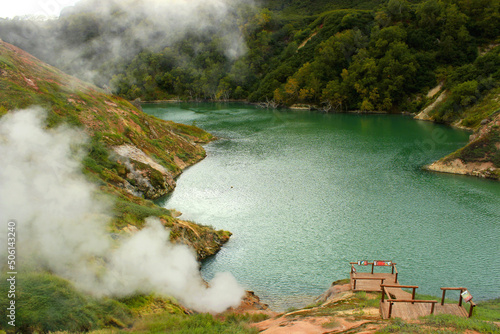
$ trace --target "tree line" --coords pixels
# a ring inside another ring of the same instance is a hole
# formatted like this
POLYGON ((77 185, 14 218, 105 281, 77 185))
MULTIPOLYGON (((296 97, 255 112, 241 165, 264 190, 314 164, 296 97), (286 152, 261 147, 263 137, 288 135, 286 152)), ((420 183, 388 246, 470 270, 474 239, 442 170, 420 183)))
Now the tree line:
MULTIPOLYGON (((425 92, 442 81, 453 95, 440 112, 443 122, 462 107, 473 105, 483 93, 498 85, 500 62, 498 47, 485 54, 479 54, 479 46, 494 45, 500 35, 500 4, 495 0, 435 0, 413 1, 399 0, 377 1, 356 1, 358 7, 303 14, 298 10, 280 10, 279 1, 268 1, 269 9, 243 6, 233 13, 227 28, 237 31, 245 46, 245 52, 234 58, 226 51, 235 36, 228 36, 225 29, 187 32, 181 39, 163 39, 164 31, 152 31, 148 44, 133 38, 129 21, 123 19, 123 13, 116 11, 111 19, 89 9, 73 12, 54 21, 30 22, 44 37, 55 36, 55 48, 59 44, 60 57, 44 49, 44 41, 19 38, 29 22, 25 20, 0 20, 0 37, 21 47, 73 74, 93 81, 128 99, 161 100, 176 98, 194 100, 225 100, 272 101, 274 105, 309 104, 325 110, 403 111, 416 112, 426 103, 425 92), (113 47, 110 42, 117 38, 128 46, 118 57, 110 51, 113 47), (92 63, 91 69, 77 64, 92 63), (78 57, 71 56, 77 51, 78 57)), ((148 24, 148 18, 139 16, 135 17, 134 27, 148 24)))

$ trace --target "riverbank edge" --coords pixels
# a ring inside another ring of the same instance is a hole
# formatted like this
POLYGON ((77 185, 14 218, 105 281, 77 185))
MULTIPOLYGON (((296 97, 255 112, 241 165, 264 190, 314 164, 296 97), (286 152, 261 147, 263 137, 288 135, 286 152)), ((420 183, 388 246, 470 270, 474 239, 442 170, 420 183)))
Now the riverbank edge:
MULTIPOLYGON (((166 100, 159 100, 139 101, 140 104, 157 104, 180 103, 240 103, 255 106, 262 108, 275 109, 306 110, 313 111, 317 111, 325 113, 350 114, 376 114, 399 115, 414 115, 414 114, 406 111, 396 112, 392 112, 375 110, 371 111, 361 110, 343 110, 327 111, 317 105, 311 104, 294 104, 290 106, 276 105, 274 108, 272 103, 263 101, 257 102, 253 102, 243 99, 215 100, 195 100, 170 99, 166 100)), ((131 102, 138 103, 132 100, 131 102)))

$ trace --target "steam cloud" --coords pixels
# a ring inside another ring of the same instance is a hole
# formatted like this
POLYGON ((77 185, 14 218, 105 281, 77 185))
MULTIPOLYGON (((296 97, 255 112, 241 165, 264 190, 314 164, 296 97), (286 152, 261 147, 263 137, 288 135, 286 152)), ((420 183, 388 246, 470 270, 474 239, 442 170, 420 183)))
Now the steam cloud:
POLYGON ((62 10, 60 18, 54 21, 28 21, 20 29, 1 35, 3 39, 16 45, 60 68, 98 85, 108 81, 100 77, 97 70, 110 59, 120 59, 129 61, 143 50, 160 51, 183 39, 188 35, 220 35, 227 59, 235 59, 246 53, 246 47, 238 25, 238 13, 245 5, 252 6, 252 0, 83 0, 75 5, 62 10), (90 22, 90 27, 86 28, 87 37, 81 37, 82 25, 90 22), (76 13, 80 14, 79 18, 71 17, 76 13))
MULTIPOLYGON (((147 293, 153 292, 173 296, 186 306, 200 312, 220 312, 232 306, 237 306, 244 294, 244 290, 240 287, 233 276, 227 273, 218 274, 207 286, 200 276, 194 251, 186 246, 169 243, 169 233, 156 218, 148 218, 145 228, 117 245, 112 242, 106 230, 110 203, 95 199, 95 186, 87 181, 81 173, 80 159, 84 156, 78 148, 86 140, 83 134, 64 126, 50 131, 43 128, 45 113, 40 107, 9 113, 0 119, 0 154, 2 161, 0 172, 0 221, 4 227, 0 232, 0 249, 5 250, 7 238, 7 221, 14 218, 17 222, 17 244, 19 272, 35 267, 47 269, 74 282, 80 289, 99 296, 123 296, 138 292, 147 293)), ((6 264, 6 253, 2 250, 0 260, 6 264)))
POLYGON ((98 17, 112 22, 112 26, 116 27, 114 31, 108 31, 104 41, 95 40, 94 44, 106 45, 111 46, 115 57, 119 57, 131 52, 135 53, 144 48, 155 48, 158 44, 164 47, 174 42, 183 39, 188 33, 197 34, 208 32, 221 33, 225 36, 226 48, 226 55, 231 58, 239 57, 246 49, 234 20, 237 8, 248 0, 137 0, 129 1, 99 0, 94 3, 93 8, 86 9, 93 1, 82 1, 74 7, 69 7, 60 15, 63 17, 77 11, 81 13, 87 11, 99 12, 98 17), (108 38, 114 34, 115 38, 108 38))

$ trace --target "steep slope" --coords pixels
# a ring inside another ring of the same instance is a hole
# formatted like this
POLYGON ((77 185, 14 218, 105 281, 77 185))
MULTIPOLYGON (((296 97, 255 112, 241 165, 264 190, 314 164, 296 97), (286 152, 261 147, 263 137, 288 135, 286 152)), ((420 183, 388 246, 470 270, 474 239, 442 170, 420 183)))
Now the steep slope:
POLYGON ((483 121, 481 126, 471 135, 470 141, 466 146, 426 167, 429 170, 440 172, 475 176, 493 179, 500 180, 500 108, 497 111, 483 121))
POLYGON ((435 171, 476 176, 500 180, 500 119, 499 115, 500 109, 500 47, 494 42, 478 50, 480 54, 473 63, 450 69, 445 80, 429 92, 427 96, 427 106, 414 117, 418 119, 444 123, 474 131, 470 138, 470 142, 463 148, 426 167, 427 169, 435 171))
POLYGON ((90 137, 86 149, 89 153, 83 160, 84 172, 90 179, 99 184, 103 196, 111 196, 115 204, 112 231, 117 232, 132 233, 143 226, 146 216, 159 216, 164 224, 172 229, 172 237, 191 245, 197 250, 199 258, 204 258, 215 253, 229 237, 230 232, 220 231, 175 219, 168 210, 158 207, 150 201, 171 192, 175 187, 175 178, 181 173, 182 169, 204 158, 206 151, 198 144, 210 141, 213 137, 199 128, 164 121, 147 115, 122 98, 109 95, 100 89, 70 76, 51 66, 44 63, 22 50, 10 44, 0 41, 0 116, 14 110, 36 105, 43 107, 48 113, 46 125, 50 128, 63 124, 82 129, 90 137))
POLYGON ((456 90, 443 90, 435 94, 435 100, 414 117, 415 119, 442 122, 474 131, 470 137, 470 141, 466 146, 439 160, 425 167, 427 169, 433 171, 474 176, 500 180, 500 88, 495 87, 481 95, 476 91, 471 94, 478 101, 471 106, 464 107, 457 103, 456 90))

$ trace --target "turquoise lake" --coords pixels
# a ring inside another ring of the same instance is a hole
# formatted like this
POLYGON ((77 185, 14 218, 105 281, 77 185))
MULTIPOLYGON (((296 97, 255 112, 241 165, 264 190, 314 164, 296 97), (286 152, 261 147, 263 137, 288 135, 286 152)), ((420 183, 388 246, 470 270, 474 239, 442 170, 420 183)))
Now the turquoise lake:
POLYGON ((476 300, 500 298, 500 183, 478 178, 428 172, 421 167, 450 153, 466 144, 471 133, 399 115, 327 114, 312 111, 268 110, 242 104, 182 104, 143 105, 145 111, 162 119, 198 126, 220 138, 204 146, 208 157, 186 170, 177 180, 177 189, 161 202, 162 206, 183 212, 181 218, 233 232, 232 238, 218 254, 202 263, 202 275, 209 280, 217 272, 231 272, 246 289, 252 290, 273 308, 278 310, 306 305, 327 289, 332 282, 349 276, 349 261, 366 260, 391 260, 397 263, 400 284, 419 285, 418 293, 441 295, 440 287, 467 287, 476 300))

